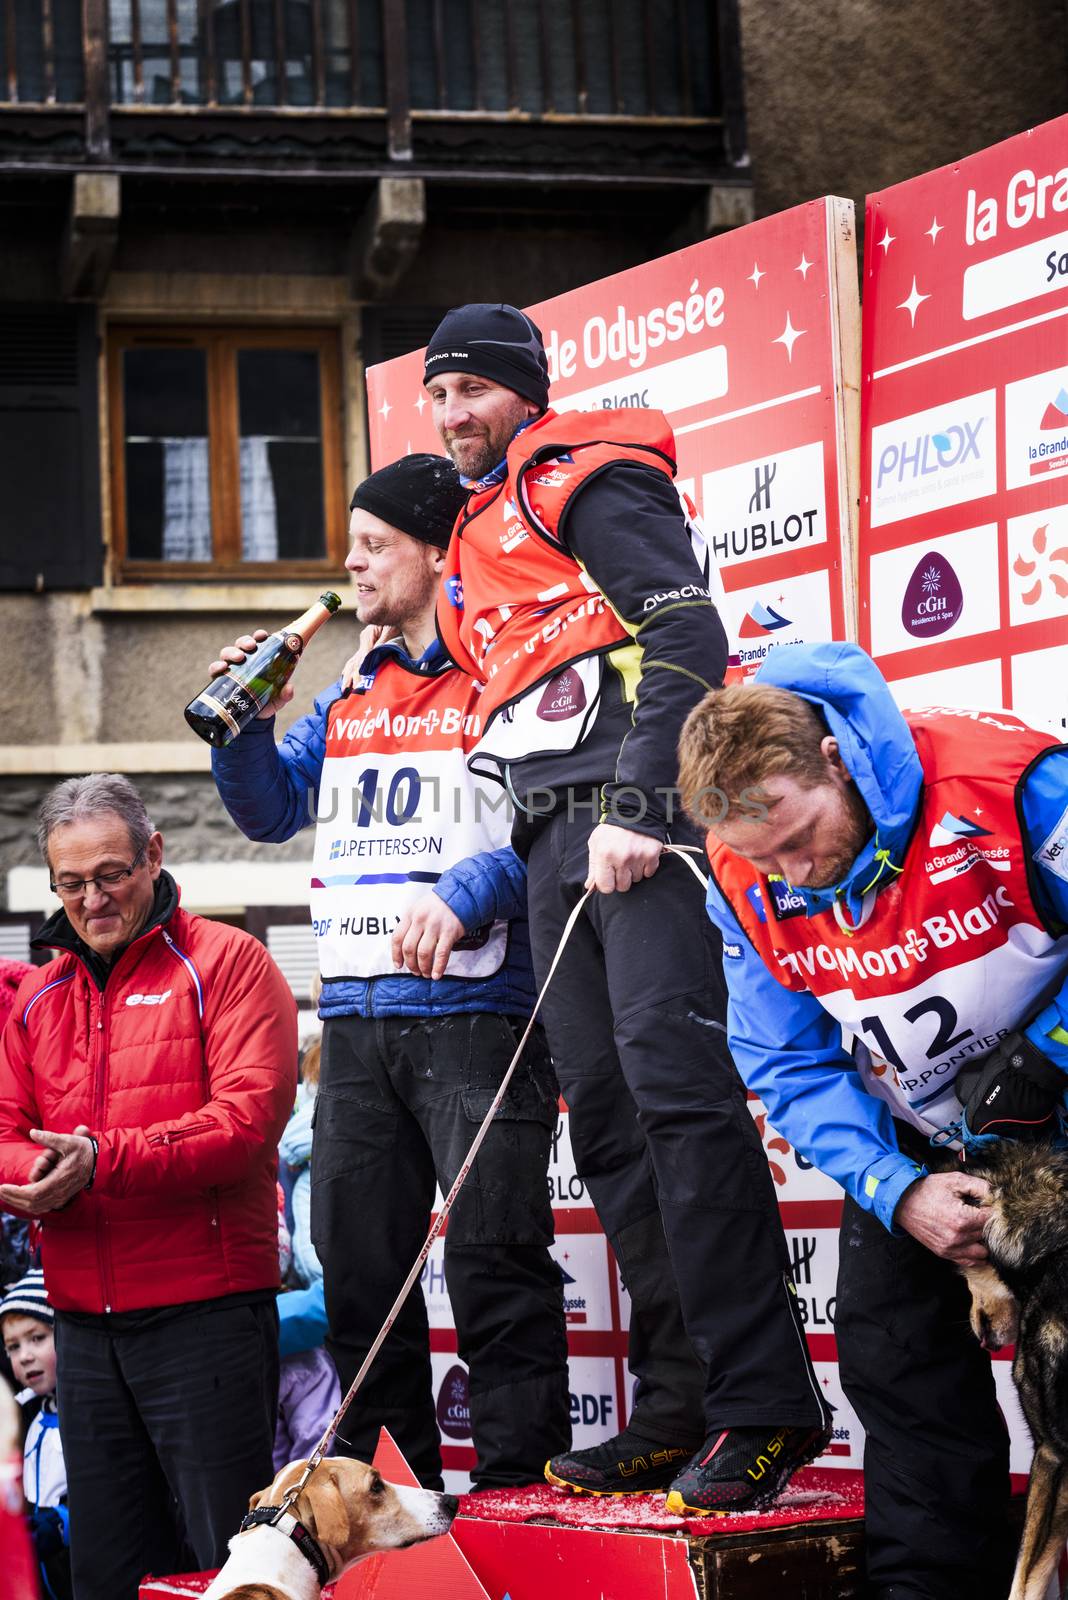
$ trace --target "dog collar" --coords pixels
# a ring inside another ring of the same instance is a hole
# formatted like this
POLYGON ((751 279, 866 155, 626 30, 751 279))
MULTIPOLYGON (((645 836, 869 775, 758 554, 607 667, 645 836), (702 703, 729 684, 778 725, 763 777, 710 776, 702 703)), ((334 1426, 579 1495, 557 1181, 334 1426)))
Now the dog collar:
POLYGON ((320 1585, 324 1585, 329 1579, 329 1566, 323 1551, 314 1538, 292 1513, 280 1507, 259 1507, 247 1513, 240 1526, 240 1532, 245 1532, 260 1524, 274 1526, 291 1540, 316 1573, 320 1585))

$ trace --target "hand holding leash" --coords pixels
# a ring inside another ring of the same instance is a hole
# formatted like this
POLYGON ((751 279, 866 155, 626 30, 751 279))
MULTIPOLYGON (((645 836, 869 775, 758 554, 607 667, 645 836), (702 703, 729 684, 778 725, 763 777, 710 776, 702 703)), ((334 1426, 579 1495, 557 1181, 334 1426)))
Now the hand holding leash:
POLYGON ((587 891, 595 889, 603 893, 624 892, 657 871, 665 847, 660 840, 608 822, 602 822, 591 832, 588 843, 589 853, 589 872, 584 886, 587 891))

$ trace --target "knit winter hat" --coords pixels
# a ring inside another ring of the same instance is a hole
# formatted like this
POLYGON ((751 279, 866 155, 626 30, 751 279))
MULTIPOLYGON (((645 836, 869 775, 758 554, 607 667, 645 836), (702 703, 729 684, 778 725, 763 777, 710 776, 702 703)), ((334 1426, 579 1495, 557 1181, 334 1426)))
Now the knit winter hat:
POLYGON ((508 304, 472 303, 449 311, 431 338, 425 356, 424 382, 428 384, 435 375, 451 372, 469 372, 498 382, 544 409, 548 406, 549 382, 547 360, 540 330, 524 312, 508 304))
POLYGON ((47 1297, 43 1271, 39 1269, 32 1269, 13 1285, 0 1301, 0 1318, 10 1314, 19 1314, 34 1318, 50 1326, 54 1326, 54 1310, 47 1297))
POLYGON ((362 509, 417 539, 440 548, 446 548, 456 519, 467 500, 468 490, 461 484, 455 465, 446 457, 419 453, 408 455, 370 475, 356 488, 349 510, 362 509))

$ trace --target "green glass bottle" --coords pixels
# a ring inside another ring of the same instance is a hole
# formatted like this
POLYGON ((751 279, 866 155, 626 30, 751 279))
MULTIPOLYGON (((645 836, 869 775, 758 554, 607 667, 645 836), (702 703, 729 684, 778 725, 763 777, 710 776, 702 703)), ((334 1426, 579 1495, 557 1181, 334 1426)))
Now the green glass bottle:
POLYGON ((286 628, 269 636, 244 663, 213 679, 185 708, 185 718, 190 727, 207 742, 218 749, 230 744, 240 733, 278 694, 290 677, 309 639, 341 606, 340 596, 333 592, 325 592, 318 601, 286 628))

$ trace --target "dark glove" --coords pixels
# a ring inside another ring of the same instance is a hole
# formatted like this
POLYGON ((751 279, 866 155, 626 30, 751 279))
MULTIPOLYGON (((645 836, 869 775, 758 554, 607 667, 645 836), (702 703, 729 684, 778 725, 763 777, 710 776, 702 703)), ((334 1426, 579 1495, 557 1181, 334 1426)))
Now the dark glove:
POLYGON ((29 1519, 31 1533, 38 1561, 47 1561, 69 1544, 69 1521, 66 1507, 60 1506, 34 1507, 29 1519))
POLYGON ((1005 1036, 994 1050, 975 1067, 959 1074, 954 1087, 964 1107, 962 1131, 966 1145, 973 1140, 992 1137, 1017 1139, 1042 1137, 1057 1131, 1056 1112, 1068 1090, 1068 1074, 1054 1064, 1023 1034, 1014 1032, 1005 1036))

